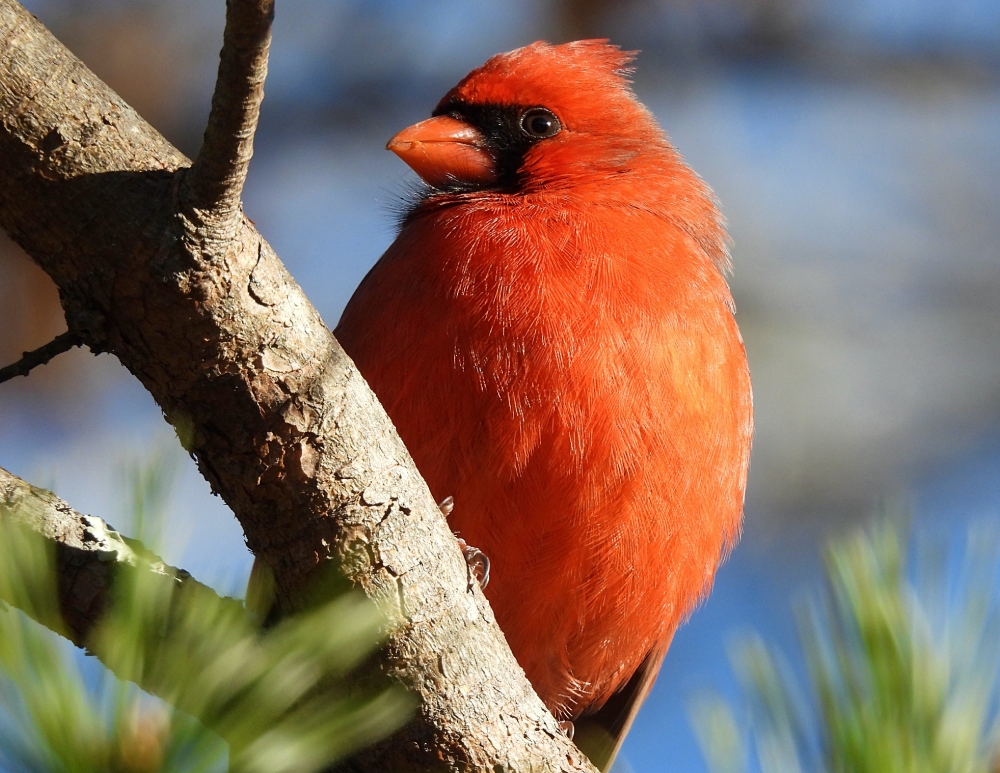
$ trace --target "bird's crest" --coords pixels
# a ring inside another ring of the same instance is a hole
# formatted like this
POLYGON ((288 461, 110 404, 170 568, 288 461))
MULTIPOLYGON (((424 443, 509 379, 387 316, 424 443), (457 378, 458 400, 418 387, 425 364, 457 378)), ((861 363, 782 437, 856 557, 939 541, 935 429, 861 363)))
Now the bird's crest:
POLYGON ((455 100, 478 104, 543 105, 552 109, 571 124, 588 123, 588 119, 607 121, 607 116, 617 114, 624 118, 646 113, 632 92, 629 78, 636 52, 624 51, 602 38, 554 45, 541 41, 493 57, 470 73, 443 98, 441 106, 455 100))

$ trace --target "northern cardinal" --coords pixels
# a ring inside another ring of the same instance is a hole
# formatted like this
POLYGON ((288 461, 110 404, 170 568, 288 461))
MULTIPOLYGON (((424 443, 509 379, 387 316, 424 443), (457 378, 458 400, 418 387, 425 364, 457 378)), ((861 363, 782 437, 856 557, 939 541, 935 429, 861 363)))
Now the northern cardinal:
POLYGON ((485 591, 512 651, 538 694, 556 717, 567 721, 604 711, 610 736, 621 737, 654 678, 675 630, 710 589, 717 567, 739 534, 752 431, 750 376, 727 282, 728 239, 711 191, 685 163, 630 88, 627 76, 633 56, 599 39, 557 45, 540 42, 492 58, 447 93, 429 119, 401 131, 387 145, 424 180, 426 187, 403 219, 399 235, 352 296, 334 333, 387 410, 436 498, 455 497, 450 524, 459 537, 482 550, 491 561, 491 581, 485 591))

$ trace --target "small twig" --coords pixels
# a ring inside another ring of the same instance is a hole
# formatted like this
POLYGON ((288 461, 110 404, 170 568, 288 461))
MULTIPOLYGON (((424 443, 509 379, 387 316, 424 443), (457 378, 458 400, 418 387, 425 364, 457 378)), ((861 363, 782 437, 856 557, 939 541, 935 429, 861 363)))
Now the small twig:
POLYGON ((210 115, 202 146, 187 178, 186 203, 194 209, 225 219, 237 212, 253 148, 253 137, 256 129, 266 74, 275 0, 227 0, 226 24, 218 74, 210 115))
POLYGON ((57 356, 75 347, 81 346, 83 342, 77 334, 67 331, 41 347, 32 351, 23 353, 23 357, 17 362, 0 369, 0 384, 19 376, 26 376, 35 367, 46 364, 57 356))

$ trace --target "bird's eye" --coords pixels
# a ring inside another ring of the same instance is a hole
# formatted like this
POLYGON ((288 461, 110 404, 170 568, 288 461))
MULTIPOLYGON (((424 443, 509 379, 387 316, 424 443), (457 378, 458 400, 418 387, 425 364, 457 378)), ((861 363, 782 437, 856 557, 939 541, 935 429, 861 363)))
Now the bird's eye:
POLYGON ((520 117, 520 128, 531 138, 549 138, 555 136, 561 129, 561 125, 557 117, 550 111, 544 108, 532 108, 525 111, 520 117))

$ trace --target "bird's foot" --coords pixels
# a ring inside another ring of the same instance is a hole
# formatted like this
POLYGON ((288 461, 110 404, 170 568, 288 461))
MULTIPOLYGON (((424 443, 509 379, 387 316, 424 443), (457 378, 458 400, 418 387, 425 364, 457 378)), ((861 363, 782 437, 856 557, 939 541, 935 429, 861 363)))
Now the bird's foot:
POLYGON ((575 726, 573 722, 569 720, 566 720, 557 722, 559 730, 570 740, 573 740, 575 733, 575 726))
MULTIPOLYGON (((490 560, 480 549, 470 546, 463 539, 457 538, 467 564, 470 577, 470 590, 473 577, 479 585, 481 589, 485 589, 489 583, 490 575, 490 560)), ((439 509, 446 518, 454 511, 454 499, 451 495, 438 503, 439 509)))
POLYGON ((459 545, 465 558, 467 565, 470 579, 469 584, 470 590, 472 585, 472 580, 475 579, 481 589, 485 589, 489 583, 490 575, 490 561, 484 552, 475 547, 469 545, 462 539, 458 538, 459 545))

